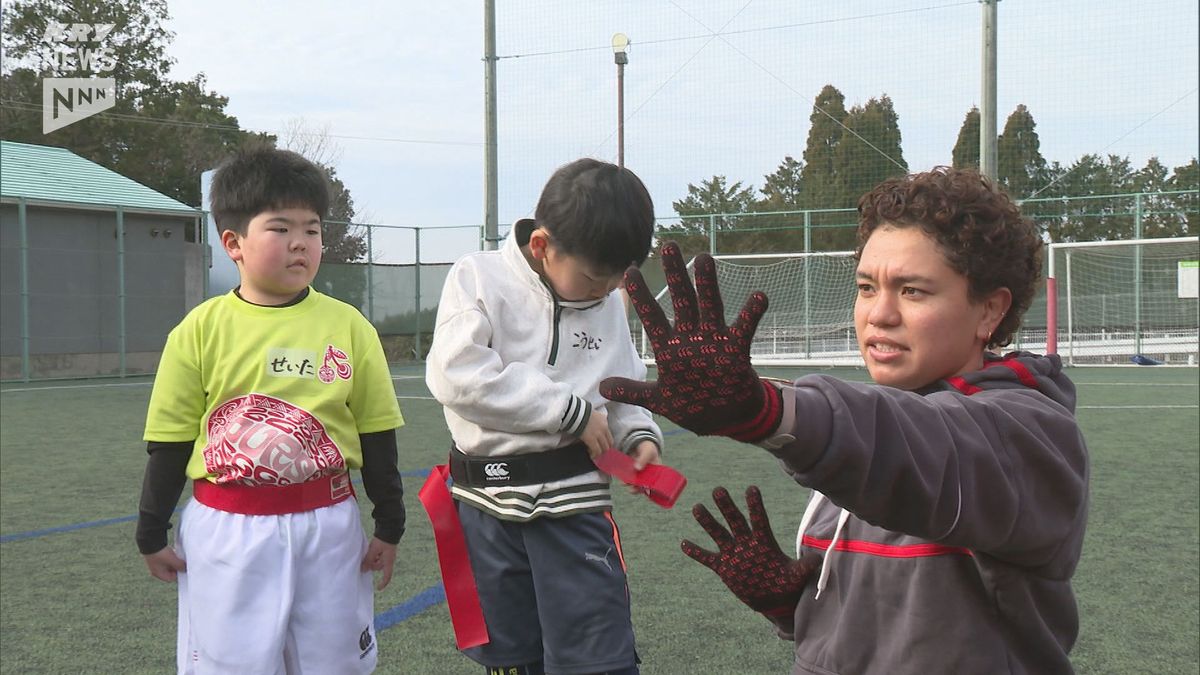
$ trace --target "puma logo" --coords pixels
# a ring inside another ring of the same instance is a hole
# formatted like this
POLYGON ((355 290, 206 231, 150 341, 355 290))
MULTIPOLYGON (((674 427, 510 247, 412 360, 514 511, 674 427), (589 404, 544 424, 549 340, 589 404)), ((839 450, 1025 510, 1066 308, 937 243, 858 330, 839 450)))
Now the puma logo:
POLYGON ((585 552, 585 561, 596 562, 604 564, 611 572, 613 568, 608 560, 608 556, 613 550, 610 546, 602 557, 600 556, 589 552, 585 552))

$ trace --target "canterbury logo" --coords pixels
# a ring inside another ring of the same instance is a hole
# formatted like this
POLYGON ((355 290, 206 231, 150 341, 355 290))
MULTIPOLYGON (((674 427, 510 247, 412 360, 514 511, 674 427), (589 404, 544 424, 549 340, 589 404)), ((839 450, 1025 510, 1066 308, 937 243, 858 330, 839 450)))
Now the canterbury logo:
POLYGON ((484 468, 485 475, 490 479, 496 480, 508 478, 509 474, 507 463, 503 462, 487 463, 484 468))

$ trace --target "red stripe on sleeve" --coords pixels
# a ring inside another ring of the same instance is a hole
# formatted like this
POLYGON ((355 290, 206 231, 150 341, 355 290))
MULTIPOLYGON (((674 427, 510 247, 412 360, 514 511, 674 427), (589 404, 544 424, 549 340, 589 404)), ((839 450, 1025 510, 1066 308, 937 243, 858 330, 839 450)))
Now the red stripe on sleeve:
MULTIPOLYGON (((968 548, 929 543, 905 545, 890 545, 858 540, 838 540, 835 550, 839 551, 893 558, 904 558, 927 557, 949 555, 960 555, 973 556, 973 552, 968 548)), ((806 535, 802 540, 803 545, 819 549, 823 551, 828 549, 831 540, 818 538, 806 535)))

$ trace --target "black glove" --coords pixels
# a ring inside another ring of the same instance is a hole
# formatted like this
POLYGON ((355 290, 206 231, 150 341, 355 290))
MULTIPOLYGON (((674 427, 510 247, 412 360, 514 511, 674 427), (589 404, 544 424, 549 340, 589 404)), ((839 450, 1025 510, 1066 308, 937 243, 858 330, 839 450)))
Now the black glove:
POLYGON ((810 553, 798 561, 786 556, 781 550, 774 536, 757 486, 750 486, 745 493, 752 525, 749 525, 723 486, 714 489, 712 498, 730 526, 729 532, 716 521, 703 504, 696 504, 692 514, 719 547, 717 552, 708 551, 685 539, 681 543, 682 550, 688 556, 713 570, 737 598, 754 610, 774 619, 790 619, 809 577, 819 569, 820 556, 810 553))
POLYGON ((733 326, 727 328, 713 259, 706 253, 695 258, 695 289, 691 282, 677 244, 669 241, 662 247, 662 263, 675 312, 675 324, 673 330, 637 268, 630 268, 625 274, 625 286, 633 302, 653 348, 658 371, 657 382, 641 382, 623 378, 608 378, 600 383, 600 393, 608 399, 643 406, 700 435, 721 435, 747 442, 758 442, 775 431, 782 417, 782 401, 778 390, 758 377, 750 362, 750 346, 758 323, 767 308, 767 298, 761 291, 750 295, 733 326))

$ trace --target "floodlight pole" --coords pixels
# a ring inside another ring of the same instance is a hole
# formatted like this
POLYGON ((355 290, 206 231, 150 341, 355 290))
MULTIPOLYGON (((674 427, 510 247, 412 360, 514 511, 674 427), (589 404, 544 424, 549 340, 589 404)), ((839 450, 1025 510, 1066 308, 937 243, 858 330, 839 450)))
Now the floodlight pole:
POLYGON ((1000 0, 979 0, 983 6, 982 65, 982 91, 980 111, 980 171, 983 175, 995 180, 998 174, 997 149, 997 4, 1000 0))
POLYGON ((495 0, 485 0, 484 5, 485 54, 483 59, 485 64, 485 194, 484 233, 482 245, 483 250, 494 250, 498 248, 498 190, 496 62, 495 15, 495 0))
POLYGON ((622 33, 618 33, 613 36, 612 43, 614 54, 614 60, 617 66, 617 83, 618 123, 618 166, 624 168, 624 68, 628 61, 627 53, 629 42, 628 38, 622 33))

